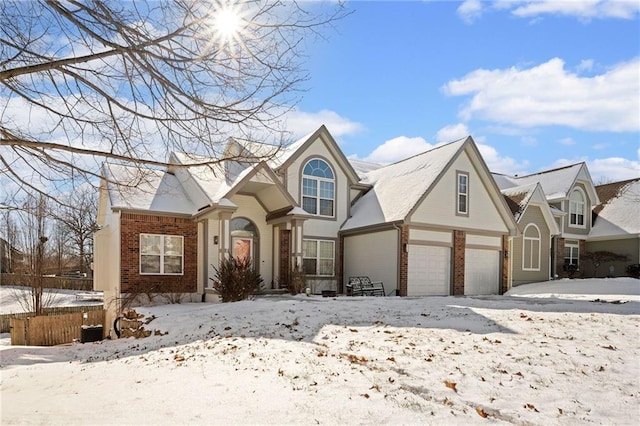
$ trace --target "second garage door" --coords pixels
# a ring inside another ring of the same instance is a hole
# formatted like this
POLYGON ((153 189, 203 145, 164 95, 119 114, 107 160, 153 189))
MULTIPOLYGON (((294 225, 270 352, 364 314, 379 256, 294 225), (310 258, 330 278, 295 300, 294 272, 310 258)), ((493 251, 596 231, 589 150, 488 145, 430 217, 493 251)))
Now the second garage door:
POLYGON ((408 277, 407 296, 413 296, 436 295, 450 295, 450 255, 451 249, 447 247, 420 245, 409 245, 408 250, 408 277))
POLYGON ((464 295, 474 295, 499 294, 500 260, 499 251, 494 250, 474 249, 467 248, 465 254, 465 272, 464 295))

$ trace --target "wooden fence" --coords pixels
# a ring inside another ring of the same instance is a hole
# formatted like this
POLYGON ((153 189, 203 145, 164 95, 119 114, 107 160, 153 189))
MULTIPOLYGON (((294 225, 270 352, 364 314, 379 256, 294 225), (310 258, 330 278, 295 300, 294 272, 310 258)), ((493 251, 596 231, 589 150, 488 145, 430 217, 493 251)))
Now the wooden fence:
MULTIPOLYGON (((50 346, 68 343, 81 339, 82 325, 103 325, 105 318, 104 311, 91 311, 84 313, 81 312, 61 315, 28 317, 24 319, 10 318, 11 334, 11 344, 16 345, 39 346, 50 346), (87 318, 83 318, 86 314, 87 318)), ((103 326, 103 330, 107 327, 103 326)))
MULTIPOLYGON (((93 290, 93 278, 53 277, 46 276, 42 278, 43 287, 45 288, 89 291, 93 290)), ((25 286, 30 286, 33 281, 33 276, 24 274, 16 274, 2 273, 0 276, 0 285, 25 286)))
MULTIPOLYGON (((101 304, 97 305, 77 306, 44 308, 44 315, 58 315, 74 313, 78 313, 96 311, 103 311, 105 307, 101 304)), ((0 315, 0 333, 6 333, 10 332, 10 318, 25 319, 36 315, 32 312, 27 313, 22 313, 4 314, 0 315)))

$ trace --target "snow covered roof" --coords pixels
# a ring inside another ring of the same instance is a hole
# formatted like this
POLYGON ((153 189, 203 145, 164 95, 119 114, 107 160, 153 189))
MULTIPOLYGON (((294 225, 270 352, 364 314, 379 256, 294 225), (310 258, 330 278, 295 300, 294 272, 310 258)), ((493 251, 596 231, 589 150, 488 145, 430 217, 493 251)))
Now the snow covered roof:
POLYGON ((172 161, 182 165, 212 162, 211 164, 191 166, 186 169, 189 174, 207 196, 211 204, 219 204, 220 200, 245 176, 251 172, 259 163, 243 163, 236 161, 230 161, 214 162, 217 160, 191 154, 179 153, 172 153, 172 161))
POLYGON ((196 208, 177 178, 172 174, 166 171, 151 169, 144 169, 137 167, 106 163, 102 167, 112 208, 117 209, 145 210, 159 212, 190 215, 196 212, 196 208))
POLYGON ((372 189, 354 204, 351 211, 352 215, 345 223, 341 229, 346 230, 403 220, 407 216, 452 160, 460 151, 469 138, 465 138, 433 149, 393 164, 370 171, 364 175, 362 182, 373 185, 372 189))
POLYGON ((537 183, 534 183, 510 188, 502 190, 501 191, 516 221, 518 221, 525 209, 538 185, 537 183))
POLYGON ((513 187, 536 183, 540 183, 546 197, 548 201, 567 198, 577 179, 591 180, 584 163, 578 163, 572 165, 523 176, 510 176, 498 174, 492 174, 500 189, 505 189, 513 187))
POLYGON ((347 158, 349 162, 358 175, 362 177, 367 173, 380 168, 384 165, 364 161, 350 158, 347 158))
POLYGON ((640 235, 640 215, 637 210, 640 204, 640 178, 595 187, 601 199, 602 203, 594 210, 597 216, 588 238, 618 237, 636 235, 640 235))

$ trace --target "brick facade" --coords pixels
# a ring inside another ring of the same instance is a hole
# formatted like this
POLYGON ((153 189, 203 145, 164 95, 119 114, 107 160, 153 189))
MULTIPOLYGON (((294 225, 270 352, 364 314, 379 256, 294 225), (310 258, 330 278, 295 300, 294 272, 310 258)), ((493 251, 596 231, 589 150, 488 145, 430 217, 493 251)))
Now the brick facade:
POLYGON ((464 295, 465 271, 465 261, 466 239, 466 234, 464 231, 454 230, 453 257, 453 295, 464 295))
POLYGON ((279 280, 280 286, 289 285, 291 265, 290 266, 291 252, 291 231, 284 229, 280 229, 279 234, 279 260, 279 280))
POLYGON ((555 256, 556 270, 556 274, 560 277, 564 277, 564 259, 565 243, 565 239, 557 236, 556 241, 556 252, 555 256))
POLYGON ((407 225, 403 225, 401 229, 400 236, 400 248, 399 279, 399 283, 398 287, 400 296, 407 296, 408 288, 408 256, 409 228, 407 225))
POLYGON ((502 266, 501 282, 500 289, 500 294, 503 294, 509 290, 508 286, 509 284, 509 259, 512 255, 512 253, 509 253, 509 236, 503 234, 502 241, 502 258, 501 262, 502 266), (507 256, 504 255, 507 254, 507 256))
POLYGON ((197 223, 189 219, 155 215, 125 213, 121 214, 121 272, 121 293, 193 293, 197 291, 197 223), (184 236, 184 244, 183 275, 140 275, 140 233, 184 236))

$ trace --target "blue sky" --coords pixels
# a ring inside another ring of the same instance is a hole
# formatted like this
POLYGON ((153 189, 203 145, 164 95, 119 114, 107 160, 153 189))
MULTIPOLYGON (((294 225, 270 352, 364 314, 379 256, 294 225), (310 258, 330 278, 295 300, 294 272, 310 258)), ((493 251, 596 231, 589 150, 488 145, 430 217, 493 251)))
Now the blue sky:
POLYGON ((290 127, 300 135, 318 124, 325 123, 348 156, 376 162, 391 162, 469 134, 478 142, 486 162, 493 171, 514 174, 529 173, 586 160, 595 183, 640 176, 640 1, 520 1, 472 1, 347 2, 353 13, 337 24, 335 31, 328 31, 326 40, 309 41, 307 66, 311 76, 301 102, 289 119, 290 127))

